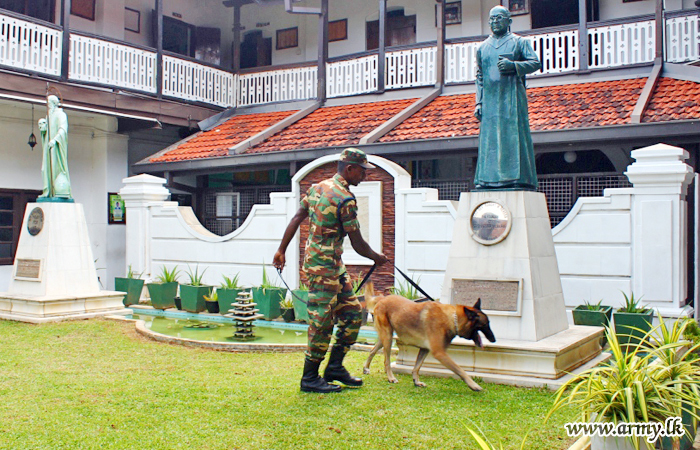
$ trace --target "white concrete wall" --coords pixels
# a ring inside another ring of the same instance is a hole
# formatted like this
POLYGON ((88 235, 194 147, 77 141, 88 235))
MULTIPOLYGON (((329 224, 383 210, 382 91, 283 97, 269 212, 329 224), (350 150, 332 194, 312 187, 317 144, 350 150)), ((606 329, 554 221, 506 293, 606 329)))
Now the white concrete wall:
MULTIPOLYGON (((665 316, 677 316, 685 310, 686 288, 685 217, 686 213, 685 192, 693 170, 683 162, 689 156, 685 150, 661 144, 632 152, 636 162, 626 171, 634 188, 608 189, 601 198, 580 198, 568 216, 552 231, 566 305, 569 309, 586 302, 598 302, 617 307, 623 303, 623 292, 643 298, 644 303, 659 310, 665 316)), ((136 187, 140 178, 160 187, 162 198, 167 198, 167 192, 161 185, 166 181, 142 175, 125 180, 128 186, 122 189, 129 217, 136 215, 144 218, 143 226, 135 221, 126 226, 144 239, 127 244, 127 262, 150 277, 156 276, 162 266, 186 268, 197 264, 206 269, 205 283, 219 285, 222 274, 240 274, 243 283, 250 286, 260 284, 263 262, 268 265, 268 275, 276 279, 270 263, 287 224, 296 211, 300 195, 298 182, 311 170, 334 159, 333 154, 308 164, 294 176, 292 193, 271 193, 271 205, 256 205, 243 226, 228 236, 221 237, 211 234, 200 225, 190 208, 177 207, 173 202, 154 201, 149 204, 128 193, 149 191, 136 187)), ((439 201, 436 189, 410 188, 410 177, 401 167, 382 158, 371 156, 370 161, 388 171, 395 178, 396 224, 395 264, 420 284, 433 297, 440 297, 456 216, 456 202, 439 201)), ((288 247, 285 278, 291 287, 298 285, 298 236, 288 247)))
MULTIPOLYGON (((119 191, 121 181, 127 174, 127 153, 128 137, 117 134, 117 120, 113 117, 90 115, 65 109, 69 121, 68 149, 68 160, 73 196, 76 202, 83 204, 94 256, 101 283, 105 289, 113 289, 115 276, 123 276, 125 245, 125 225, 107 225, 107 193, 119 191)), ((3 137, 3 143, 0 147, 0 188, 42 190, 41 170, 42 150, 37 124, 32 127, 39 142, 32 152, 26 143, 31 131, 31 106, 23 103, 3 102, 0 106, 0 133, 3 137)), ((13 266, 0 266, 0 293, 7 290, 13 266)), ((45 115, 45 105, 35 105, 34 122, 45 115)))

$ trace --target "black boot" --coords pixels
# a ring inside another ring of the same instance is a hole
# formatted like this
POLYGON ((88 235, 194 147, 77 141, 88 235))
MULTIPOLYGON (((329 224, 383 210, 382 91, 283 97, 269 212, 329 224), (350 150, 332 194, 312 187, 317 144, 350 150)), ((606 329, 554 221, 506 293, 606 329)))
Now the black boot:
POLYGON ((339 345, 334 345, 330 354, 329 361, 324 373, 324 378, 326 382, 337 381, 347 386, 354 387, 362 386, 363 382, 361 378, 354 377, 343 367, 342 363, 347 350, 348 349, 339 345))
POLYGON ((318 371, 321 361, 316 362, 306 358, 305 361, 303 375, 301 381, 301 391, 306 392, 324 393, 337 392, 341 390, 340 386, 328 384, 324 379, 319 376, 318 371))

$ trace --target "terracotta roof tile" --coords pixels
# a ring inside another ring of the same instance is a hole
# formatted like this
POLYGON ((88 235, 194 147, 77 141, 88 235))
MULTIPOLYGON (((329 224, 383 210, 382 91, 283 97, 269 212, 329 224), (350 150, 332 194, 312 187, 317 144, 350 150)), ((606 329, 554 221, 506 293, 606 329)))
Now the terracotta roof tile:
POLYGON ((371 103, 337 106, 320 108, 301 120, 247 151, 246 153, 256 153, 325 147, 356 145, 362 137, 381 125, 386 121, 417 100, 415 99, 406 99, 371 103))
POLYGON ((679 120, 700 119, 700 83, 669 78, 661 78, 657 84, 656 88, 642 118, 642 122, 657 122, 673 120, 679 120))
POLYGON ((296 112, 296 111, 277 112, 254 114, 235 116, 211 130, 199 132, 189 139, 183 142, 175 148, 150 159, 149 162, 168 162, 226 156, 229 148, 251 137, 296 112))

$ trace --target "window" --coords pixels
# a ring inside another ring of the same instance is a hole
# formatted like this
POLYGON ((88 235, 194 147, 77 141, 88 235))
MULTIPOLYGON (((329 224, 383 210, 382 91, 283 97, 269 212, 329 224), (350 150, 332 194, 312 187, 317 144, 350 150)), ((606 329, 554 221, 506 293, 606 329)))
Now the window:
POLYGON ((27 191, 0 189, 0 265, 9 265, 13 264, 24 214, 27 203, 34 201, 41 191, 27 191))
POLYGON ((0 8, 49 22, 53 22, 55 6, 54 0, 0 0, 0 8))

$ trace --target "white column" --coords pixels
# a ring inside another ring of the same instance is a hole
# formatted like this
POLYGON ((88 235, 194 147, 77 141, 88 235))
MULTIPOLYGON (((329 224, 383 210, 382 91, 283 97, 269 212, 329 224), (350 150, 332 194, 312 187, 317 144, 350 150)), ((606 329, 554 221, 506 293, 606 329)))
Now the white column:
POLYGON ((652 146, 632 151, 631 155, 636 160, 625 173, 634 187, 631 206, 633 271, 632 272, 632 286, 635 297, 643 297, 642 302, 659 310, 662 315, 671 316, 679 315, 687 297, 687 204, 686 200, 687 188, 692 179, 693 169, 683 162, 690 156, 686 150, 664 144, 657 144, 652 146))
POLYGON ((122 179, 124 186, 119 192, 127 211, 126 236, 126 267, 130 265, 133 271, 142 275, 144 279, 151 277, 150 247, 151 249, 150 234, 151 209, 156 206, 160 206, 170 197, 170 192, 164 186, 167 181, 163 178, 144 174, 122 179))

